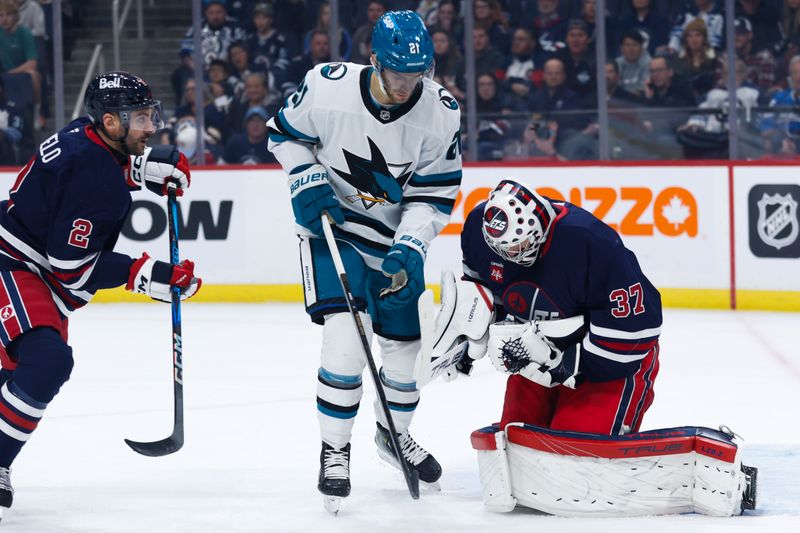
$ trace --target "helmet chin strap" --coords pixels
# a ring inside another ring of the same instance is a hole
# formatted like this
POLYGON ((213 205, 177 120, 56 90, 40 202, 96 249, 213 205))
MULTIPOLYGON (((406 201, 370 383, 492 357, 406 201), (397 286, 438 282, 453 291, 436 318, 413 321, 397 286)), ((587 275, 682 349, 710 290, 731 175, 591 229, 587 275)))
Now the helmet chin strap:
POLYGON ((372 58, 371 63, 374 69, 379 81, 379 87, 382 94, 385 98, 390 98, 389 94, 385 87, 381 73, 383 69, 377 59, 372 58))

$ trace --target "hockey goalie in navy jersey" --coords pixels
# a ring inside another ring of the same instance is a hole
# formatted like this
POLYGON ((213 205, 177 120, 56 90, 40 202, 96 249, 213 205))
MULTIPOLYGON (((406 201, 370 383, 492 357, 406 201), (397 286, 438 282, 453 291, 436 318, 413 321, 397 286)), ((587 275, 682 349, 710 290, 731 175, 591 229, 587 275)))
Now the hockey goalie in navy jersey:
POLYGON ((494 295, 497 316, 510 318, 489 327, 488 352, 494 366, 509 376, 501 424, 514 421, 550 428, 613 435, 636 431, 653 399, 653 384, 658 372, 658 339, 662 322, 660 294, 642 272, 635 255, 623 245, 618 233, 585 210, 569 203, 552 201, 510 179, 499 184, 485 204, 477 205, 467 217, 462 235, 463 266, 466 279, 481 283, 494 295), (537 324, 555 320, 567 327, 555 336, 537 331, 537 324))
POLYGON ((487 355, 496 369, 508 376, 500 423, 473 432, 472 443, 478 454, 485 506, 496 511, 510 511, 519 503, 553 514, 572 516, 621 516, 694 512, 726 517, 755 507, 755 469, 743 466, 733 432, 692 426, 639 433, 642 418, 654 400, 653 386, 659 370, 659 338, 662 320, 660 295, 642 271, 636 258, 614 230, 587 211, 573 204, 551 200, 518 182, 504 179, 466 218, 461 237, 464 275, 458 282, 450 271, 442 277, 442 307, 434 322, 423 320, 423 340, 416 371, 418 385, 442 374, 450 378, 471 371, 473 361, 487 355))
POLYGON ((40 421, 48 405, 69 378, 73 365, 72 349, 67 343, 67 326, 70 313, 88 303, 97 290, 125 285, 127 289, 169 303, 171 287, 180 287, 182 299, 194 295, 202 283, 193 273, 194 265, 188 259, 175 266, 149 257, 146 253, 137 259, 112 251, 132 205, 131 192, 145 187, 160 195, 166 194, 168 183, 174 183, 179 195, 191 183, 188 163, 175 146, 146 147, 149 137, 162 126, 161 106, 143 80, 127 72, 111 72, 96 77, 86 89, 85 106, 89 117, 78 119, 44 141, 28 164, 20 171, 7 200, 0 201, 0 389, 0 511, 11 506, 13 495, 9 473, 11 464, 40 421))
MULTIPOLYGON (((319 488, 329 505, 350 493, 349 467, 351 430, 362 394, 362 374, 366 361, 327 247, 322 235, 320 216, 326 210, 335 222, 333 230, 368 337, 378 335, 383 361, 380 377, 402 448, 402 457, 424 482, 434 483, 442 473, 438 461, 411 438, 408 428, 420 398, 412 376, 419 340, 417 299, 424 290, 424 263, 429 243, 447 225, 461 181, 460 114, 458 103, 445 89, 433 81, 433 44, 421 18, 410 10, 384 13, 373 28, 371 66, 348 63, 322 64, 311 70, 277 115, 269 121, 269 147, 287 173, 300 244, 306 307, 314 322, 325 325, 317 389, 317 408, 322 440, 319 488)), ((397 464, 382 410, 376 405, 378 451, 385 460, 397 464)))

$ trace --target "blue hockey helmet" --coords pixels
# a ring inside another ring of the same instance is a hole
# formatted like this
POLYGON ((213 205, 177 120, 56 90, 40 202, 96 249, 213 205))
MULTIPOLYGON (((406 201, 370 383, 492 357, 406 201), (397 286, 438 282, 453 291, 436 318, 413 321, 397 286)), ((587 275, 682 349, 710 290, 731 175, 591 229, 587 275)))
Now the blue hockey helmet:
POLYGON ((377 63, 380 69, 388 69, 401 73, 427 73, 432 69, 434 60, 434 49, 430 35, 424 23, 418 14, 410 10, 386 12, 375 24, 372 35, 372 51, 376 56, 377 63))

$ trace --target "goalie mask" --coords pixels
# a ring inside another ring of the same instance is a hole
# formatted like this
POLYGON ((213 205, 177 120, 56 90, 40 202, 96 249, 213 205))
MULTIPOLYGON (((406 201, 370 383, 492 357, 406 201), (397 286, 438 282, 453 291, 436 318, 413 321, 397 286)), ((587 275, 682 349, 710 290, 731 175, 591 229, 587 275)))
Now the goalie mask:
POLYGON ((532 266, 537 259, 541 246, 547 239, 552 221, 557 214, 549 201, 534 191, 528 189, 520 183, 510 180, 503 180, 491 193, 484 210, 482 229, 485 240, 491 249, 504 259, 525 266, 532 266))

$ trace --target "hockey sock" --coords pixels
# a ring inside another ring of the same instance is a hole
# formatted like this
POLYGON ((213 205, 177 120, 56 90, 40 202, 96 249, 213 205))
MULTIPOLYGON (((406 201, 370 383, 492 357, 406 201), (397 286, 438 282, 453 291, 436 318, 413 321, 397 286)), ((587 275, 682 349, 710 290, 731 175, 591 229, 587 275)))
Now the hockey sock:
POLYGON ((363 389, 361 375, 342 375, 333 373, 320 366, 318 373, 317 400, 318 418, 322 440, 335 448, 341 448, 349 442, 355 417, 358 411, 363 389))
POLYGON ((10 348, 18 362, 17 367, 0 388, 0 466, 9 467, 38 424, 48 404, 58 392, 60 388, 69 378, 73 365, 72 350, 55 330, 48 328, 36 328, 25 333, 14 341, 10 348))
MULTIPOLYGON (((408 383, 397 381, 386 376, 383 368, 380 372, 381 383, 382 383, 391 415, 396 429, 398 433, 403 433, 408 430, 415 411, 419 402, 420 394, 415 382, 408 383)), ((375 405, 376 418, 385 429, 389 427, 379 403, 376 398, 375 405)))

